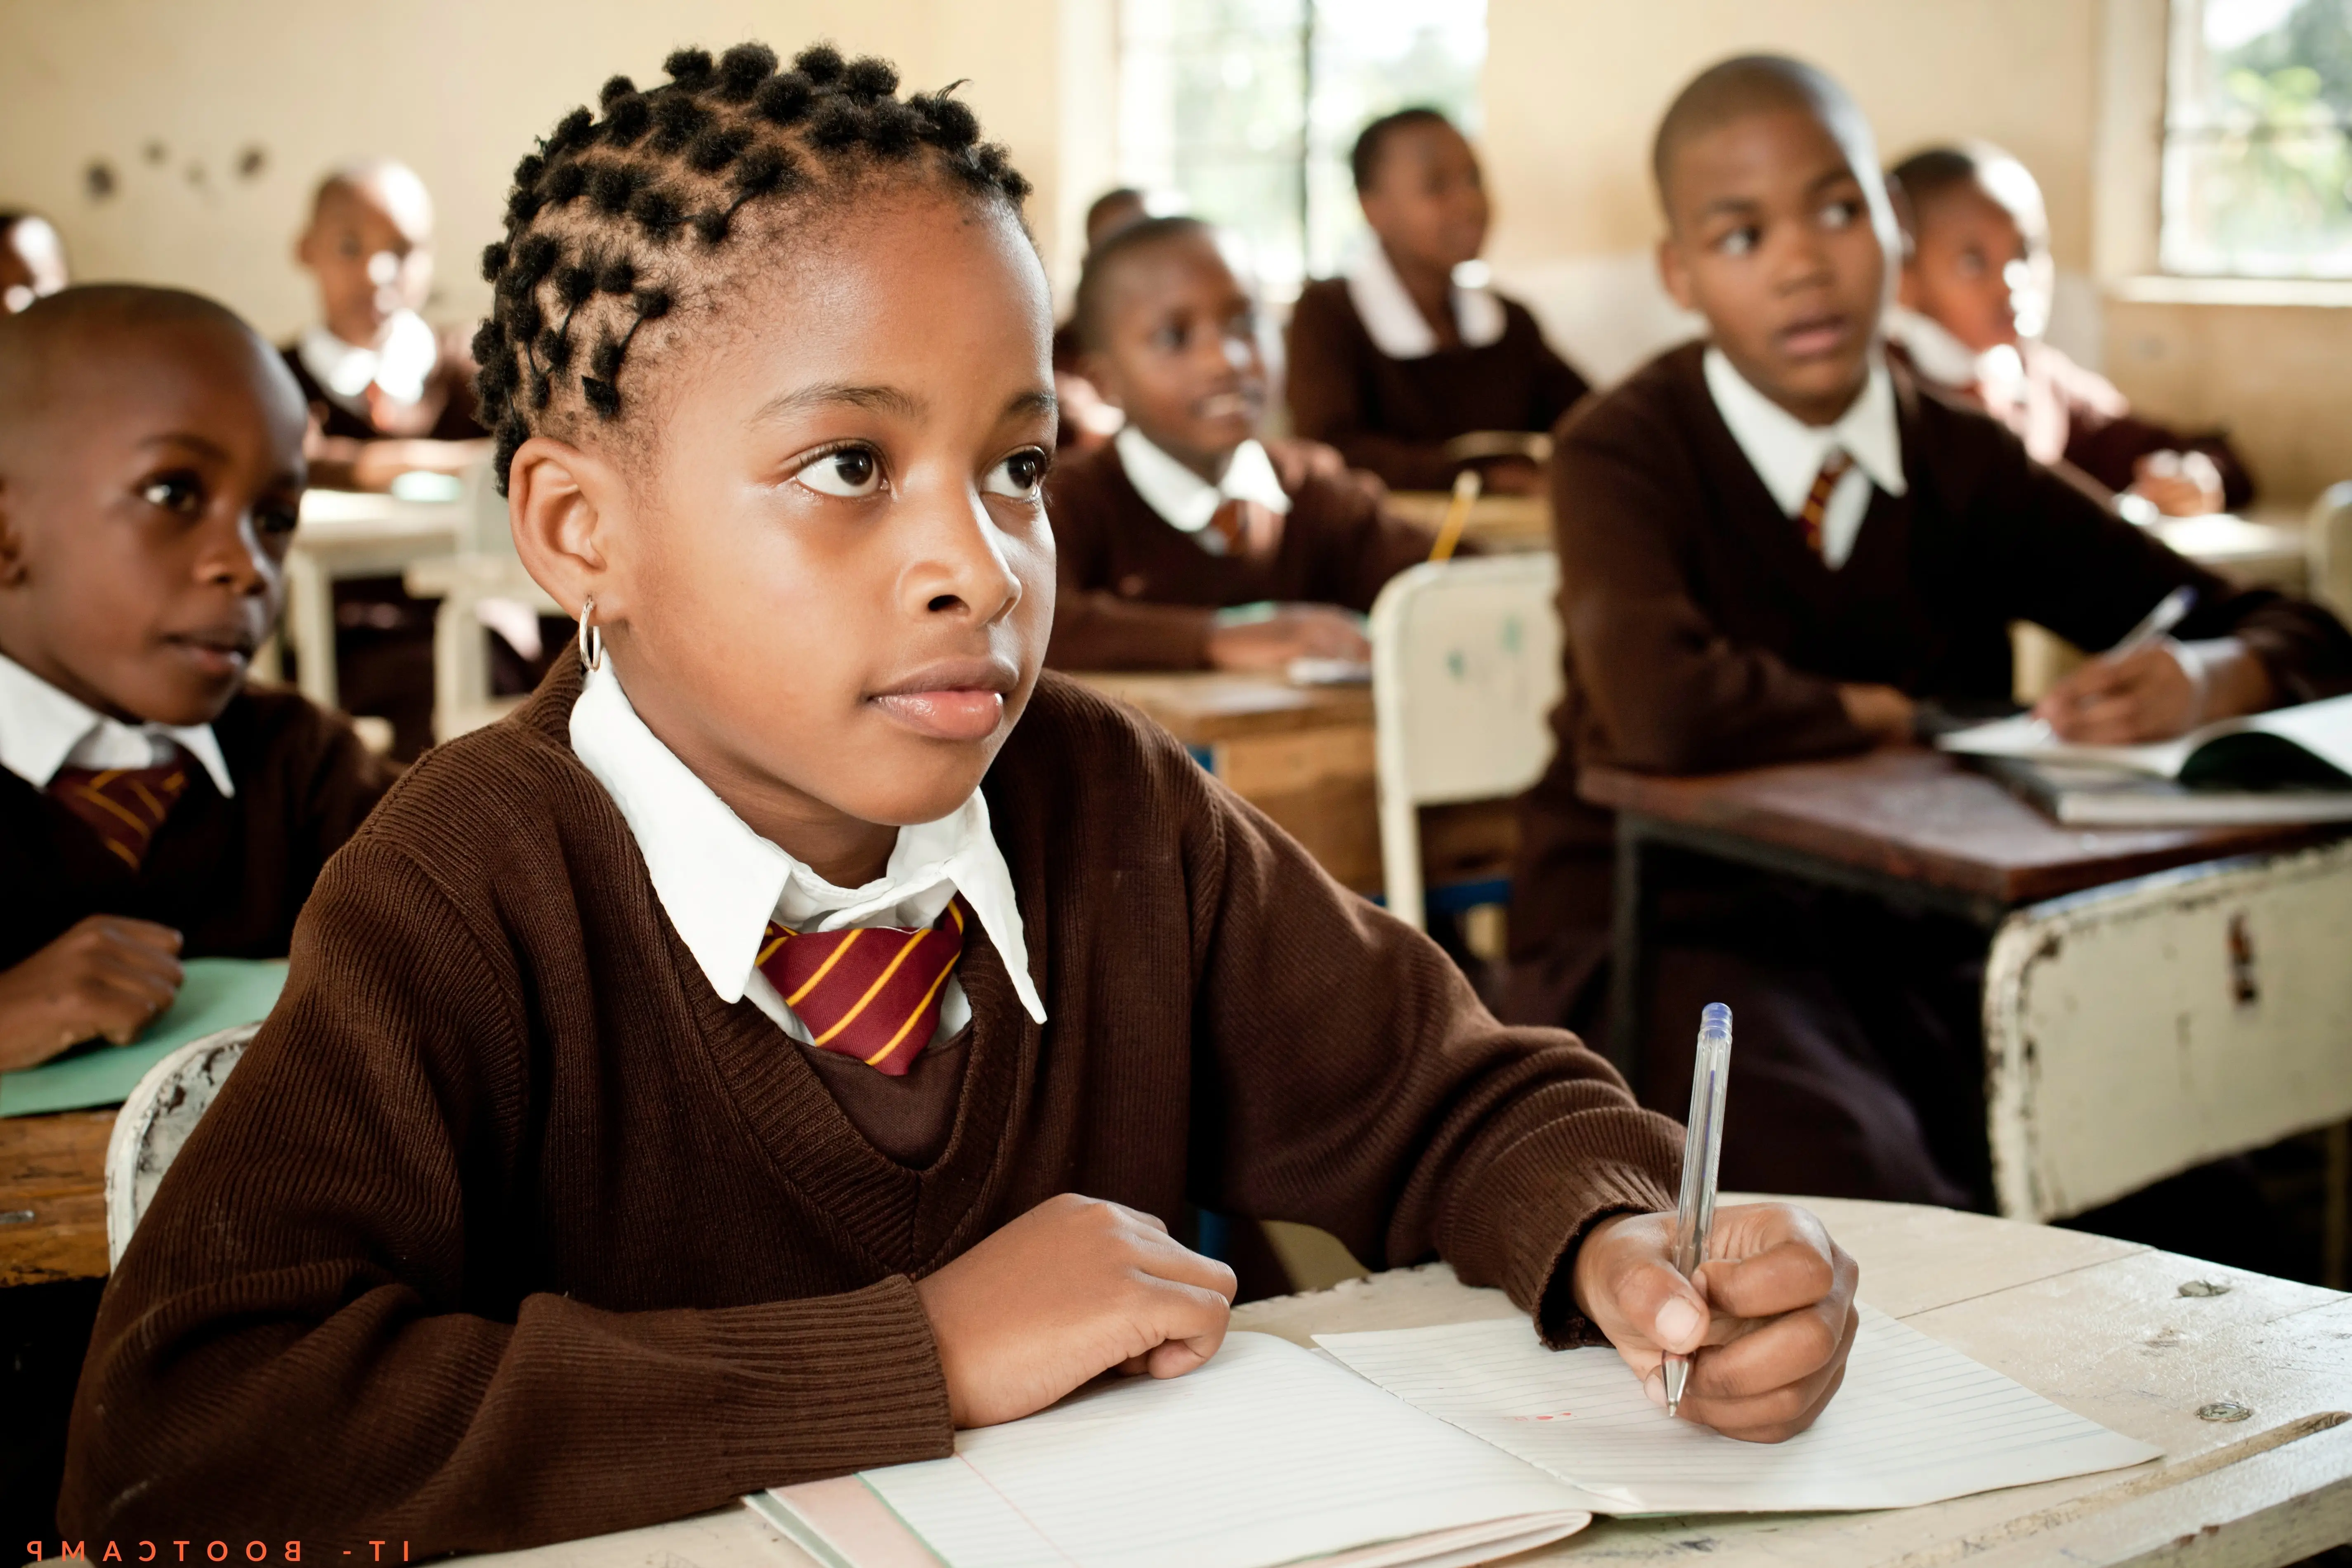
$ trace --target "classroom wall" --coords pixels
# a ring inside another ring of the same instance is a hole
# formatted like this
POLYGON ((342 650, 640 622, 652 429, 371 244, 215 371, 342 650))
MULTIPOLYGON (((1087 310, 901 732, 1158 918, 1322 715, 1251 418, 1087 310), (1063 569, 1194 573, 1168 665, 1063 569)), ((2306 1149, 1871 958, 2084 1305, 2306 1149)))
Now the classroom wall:
POLYGON ((1032 210, 1049 256, 1057 247, 1066 194, 1056 175, 1062 106, 1057 0, 407 0, 396 6, 315 0, 172 4, 160 0, 0 0, 0 204, 38 207, 60 225, 77 276, 173 282, 226 299, 275 337, 292 333, 312 315, 311 289, 289 255, 317 175, 337 161, 367 154, 397 155, 417 167, 440 203, 442 264, 433 317, 470 320, 488 303, 472 259, 497 233, 509 172, 535 138, 617 69, 654 81, 670 47, 763 38, 787 53, 815 37, 894 58, 913 86, 968 78, 967 98, 1040 187, 1032 210), (94 197, 86 173, 98 162, 113 171, 113 195, 94 197))

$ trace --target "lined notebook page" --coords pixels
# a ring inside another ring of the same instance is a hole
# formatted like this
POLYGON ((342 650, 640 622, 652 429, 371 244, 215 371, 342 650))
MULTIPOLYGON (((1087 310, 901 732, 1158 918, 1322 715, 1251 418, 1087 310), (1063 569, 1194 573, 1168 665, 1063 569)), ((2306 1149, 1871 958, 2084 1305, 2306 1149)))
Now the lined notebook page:
POLYGON ((1866 1306, 1842 1388, 1812 1428, 1780 1445, 1755 1445, 1725 1437, 1654 1407, 1612 1349, 1547 1351, 1526 1317, 1415 1330, 1316 1336, 1318 1344, 1402 1400, 1578 1486, 1596 1513, 1835 1510, 1903 1506, 2139 1463, 2161 1453, 2073 1414, 1971 1359, 1866 1306))
POLYGON ((1408 1537, 1515 1520, 1494 1534, 1523 1537, 1519 1550, 1571 1533, 1590 1521, 1572 1489, 1409 1406, 1308 1351, 1264 1334, 1233 1332, 1211 1363, 1177 1380, 1125 1379, 1097 1385, 1020 1422, 958 1434, 954 1458, 866 1471, 861 1479, 951 1568, 1257 1568, 1408 1537))

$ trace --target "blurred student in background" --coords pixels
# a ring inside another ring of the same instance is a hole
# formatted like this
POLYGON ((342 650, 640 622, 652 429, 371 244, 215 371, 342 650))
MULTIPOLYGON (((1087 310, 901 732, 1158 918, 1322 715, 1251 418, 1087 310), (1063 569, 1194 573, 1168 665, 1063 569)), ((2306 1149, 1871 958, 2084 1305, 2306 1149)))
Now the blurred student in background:
POLYGON ((69 281, 61 238, 54 226, 38 215, 20 210, 0 210, 0 314, 18 314, 38 299, 61 291, 69 281))

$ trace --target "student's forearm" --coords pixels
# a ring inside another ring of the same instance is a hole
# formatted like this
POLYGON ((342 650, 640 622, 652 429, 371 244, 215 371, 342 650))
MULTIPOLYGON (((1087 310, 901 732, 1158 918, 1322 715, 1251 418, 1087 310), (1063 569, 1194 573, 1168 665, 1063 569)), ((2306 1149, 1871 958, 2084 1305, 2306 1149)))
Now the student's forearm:
POLYGON ((1097 591, 1077 591, 1066 585, 1058 603, 1046 656, 1048 667, 1071 671, 1203 669, 1210 667, 1209 646, 1215 613, 1202 606, 1140 604, 1097 591))
POLYGON ((464 1314, 424 1315, 414 1294, 356 1266, 341 1282, 333 1265, 317 1262, 154 1303, 133 1333, 100 1334, 88 1372, 59 1517, 70 1534, 118 1538, 215 1531, 342 1541, 403 1539, 418 1557, 457 1550, 501 1550, 639 1526, 724 1504, 749 1490, 948 1454, 953 1442, 937 1352, 913 1284, 901 1276, 848 1294, 717 1310, 614 1313, 552 1294, 526 1298, 512 1324, 464 1314), (350 1301, 339 1310, 315 1309, 330 1294, 350 1301), (286 1298, 310 1295, 310 1311, 286 1298))

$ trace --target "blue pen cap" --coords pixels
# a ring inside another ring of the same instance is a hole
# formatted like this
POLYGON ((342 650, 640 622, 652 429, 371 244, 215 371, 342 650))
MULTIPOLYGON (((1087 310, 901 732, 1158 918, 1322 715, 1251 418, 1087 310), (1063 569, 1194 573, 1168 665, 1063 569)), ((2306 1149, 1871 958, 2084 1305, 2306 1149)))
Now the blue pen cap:
POLYGON ((1731 1032, 1732 1017, 1728 1005, 1719 1003, 1706 1005, 1702 1012, 1700 1033, 1702 1037, 1720 1037, 1727 1039, 1731 1032))

